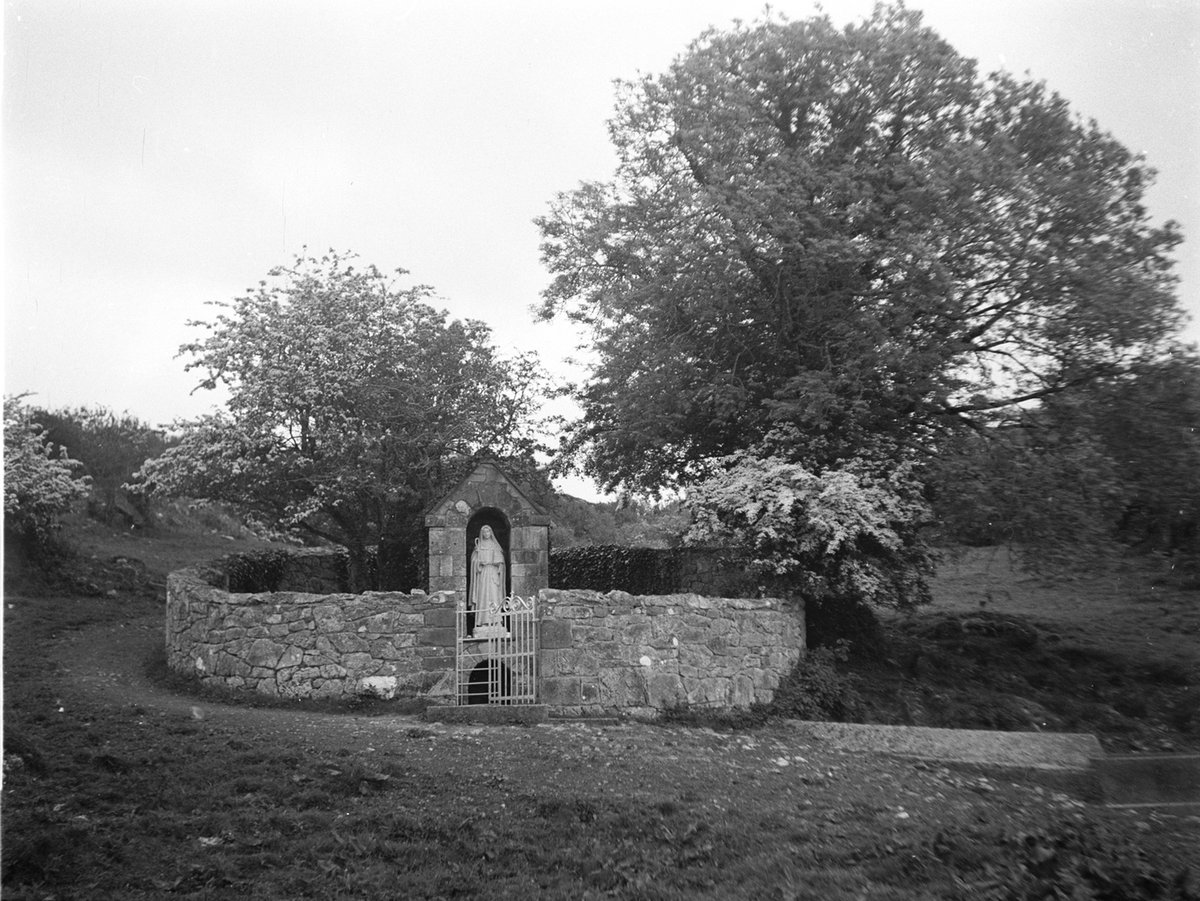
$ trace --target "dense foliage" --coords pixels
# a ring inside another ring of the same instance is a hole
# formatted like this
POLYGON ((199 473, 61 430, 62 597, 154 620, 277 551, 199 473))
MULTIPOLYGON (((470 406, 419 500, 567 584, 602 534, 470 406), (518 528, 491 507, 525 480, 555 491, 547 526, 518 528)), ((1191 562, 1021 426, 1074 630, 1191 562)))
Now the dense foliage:
POLYGON ((879 605, 905 607, 929 600, 924 577, 931 573, 931 558, 916 534, 927 511, 919 485, 905 466, 878 473, 856 461, 843 468, 814 471, 785 458, 743 452, 724 459, 719 473, 695 486, 689 499, 695 515, 688 539, 710 544, 727 544, 748 550, 750 562, 767 584, 777 589, 792 587, 814 600, 830 597, 855 598, 879 605))
POLYGON ((529 461, 536 446, 533 416, 542 376, 532 356, 502 359, 491 345, 489 328, 474 320, 454 320, 428 304, 433 290, 424 286, 403 287, 373 266, 358 270, 350 259, 331 252, 321 259, 301 258, 293 266, 276 268, 259 286, 234 301, 214 304, 222 311, 213 322, 193 323, 206 329, 206 336, 181 348, 203 375, 200 387, 211 389, 222 383, 229 389, 228 409, 186 424, 180 443, 141 469, 139 480, 152 491, 235 502, 268 522, 293 527, 346 546, 350 557, 350 584, 362 587, 368 546, 377 545, 382 587, 410 588, 420 556, 424 508, 465 474, 480 454, 529 461))
POLYGON ((939 486, 934 505, 948 535, 975 543, 1013 543, 1025 550, 1026 563, 1091 566, 1103 555, 1111 556, 1122 545, 1171 556, 1182 570, 1200 573, 1200 359, 1182 354, 1143 371, 1099 382, 1069 396, 1055 398, 989 433, 962 435, 935 465, 933 481, 939 486))
POLYGON ((103 407, 80 407, 53 411, 38 410, 35 416, 45 429, 46 438, 80 463, 90 482, 89 512, 110 524, 119 521, 134 525, 144 525, 150 520, 150 512, 145 498, 126 490, 126 484, 145 461, 164 452, 169 443, 162 430, 154 428, 128 413, 118 414, 103 407))
POLYGON ((689 514, 684 504, 678 500, 660 504, 649 503, 632 498, 601 502, 590 502, 564 494, 550 493, 537 499, 552 514, 551 547, 562 548, 584 545, 612 545, 663 548, 677 546, 689 522, 689 514))
POLYGON ((4 396, 4 523, 6 538, 14 539, 31 552, 43 547, 52 536, 62 515, 88 493, 88 479, 76 473, 81 465, 48 441, 44 429, 34 418, 33 413, 20 396, 4 396))
POLYGON ((550 586, 557 588, 576 588, 603 591, 619 590, 638 595, 655 595, 668 594, 679 590, 680 576, 680 555, 676 549, 601 545, 553 549, 550 558, 550 586))
POLYGON ((1142 203, 1154 173, 1097 125, 1081 123, 1046 86, 1000 74, 985 77, 904 7, 879 6, 867 21, 838 31, 826 16, 788 24, 772 21, 704 35, 663 75, 624 85, 610 129, 619 160, 615 179, 561 195, 541 223, 544 259, 555 276, 542 307, 546 316, 564 313, 594 329, 600 362, 580 395, 586 414, 574 440, 588 449, 590 470, 606 482, 652 489, 694 480, 712 459, 757 443, 781 421, 794 423, 806 440, 804 459, 824 464, 855 455, 867 435, 884 433, 926 449, 941 428, 990 422, 1026 401, 1052 396, 1156 358, 1180 322, 1169 253, 1180 239, 1174 224, 1154 228, 1142 203))
MULTIPOLYGON (((839 29, 825 15, 793 23, 772 19, 702 35, 665 73, 622 85, 610 132, 619 161, 613 179, 559 195, 540 222, 543 258, 553 275, 541 314, 564 315, 589 329, 598 362, 577 395, 584 412, 567 445, 605 486, 651 491, 708 484, 705 518, 762 546, 793 532, 796 555, 763 555, 766 565, 800 572, 817 551, 801 536, 824 527, 804 522, 807 503, 777 505, 770 535, 755 527, 750 500, 784 470, 836 484, 867 470, 880 486, 900 477, 907 487, 890 505, 905 508, 896 543, 881 543, 914 563, 903 586, 880 586, 886 596, 904 597, 925 564, 909 535, 926 514, 916 510, 917 488, 934 489, 931 461, 1028 419, 1030 410, 1060 406, 1159 366, 1172 349, 1183 315, 1174 293, 1172 250, 1181 239, 1175 223, 1153 224, 1143 203, 1154 171, 1094 122, 1084 122, 1046 85, 1000 73, 985 76, 902 5, 880 5, 867 20, 839 29)), ((1090 452, 1098 437, 1077 448, 1065 433, 1050 448, 1020 459, 1044 480, 1106 472, 1090 452)), ((826 583, 869 588, 879 575, 848 574, 865 561, 851 560, 826 583)), ((876 523, 881 498, 864 499, 859 515, 876 523)), ((836 541, 837 549, 863 549, 863 543, 836 541)))

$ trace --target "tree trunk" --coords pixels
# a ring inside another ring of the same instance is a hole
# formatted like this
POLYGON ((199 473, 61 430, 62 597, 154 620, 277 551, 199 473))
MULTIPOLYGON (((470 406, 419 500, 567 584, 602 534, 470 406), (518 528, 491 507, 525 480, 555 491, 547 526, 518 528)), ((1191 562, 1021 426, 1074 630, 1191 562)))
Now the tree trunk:
POLYGON ((360 540, 346 545, 348 555, 347 570, 347 590, 353 594, 358 594, 370 588, 368 552, 365 546, 360 540))

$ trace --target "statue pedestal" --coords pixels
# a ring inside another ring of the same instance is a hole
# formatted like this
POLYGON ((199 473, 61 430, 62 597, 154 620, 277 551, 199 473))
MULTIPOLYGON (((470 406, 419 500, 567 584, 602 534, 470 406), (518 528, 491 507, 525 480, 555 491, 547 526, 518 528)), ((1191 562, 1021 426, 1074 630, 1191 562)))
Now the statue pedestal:
POLYGON ((510 637, 510 633, 502 625, 484 625, 475 627, 470 637, 474 639, 505 638, 510 637))

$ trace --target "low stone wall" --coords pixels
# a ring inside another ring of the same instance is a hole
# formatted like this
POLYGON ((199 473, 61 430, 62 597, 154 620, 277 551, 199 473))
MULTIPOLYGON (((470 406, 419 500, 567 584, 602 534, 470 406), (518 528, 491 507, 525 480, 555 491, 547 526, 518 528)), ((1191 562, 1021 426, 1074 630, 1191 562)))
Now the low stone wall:
POLYGON ((367 693, 387 697, 452 697, 454 691, 455 609, 446 596, 371 591, 361 594, 311 594, 289 591, 234 595, 209 583, 200 570, 183 570, 169 575, 167 589, 166 644, 168 664, 175 671, 194 674, 204 682, 285 697, 351 697, 367 693))
POLYGON ((541 700, 568 715, 582 716, 618 713, 653 716, 666 709, 683 705, 730 708, 746 707, 756 702, 769 702, 782 677, 798 662, 805 644, 803 610, 777 599, 708 598, 695 595, 635 596, 619 592, 549 589, 539 593, 541 604, 541 700))
MULTIPOLYGON (((291 590, 235 595, 223 589, 223 573, 214 568, 171 573, 167 587, 166 647, 169 667, 207 683, 284 697, 422 697, 453 704, 455 687, 455 604, 453 594, 370 592, 359 594, 312 594, 291 590)), ((538 697, 556 713, 575 716, 620 714, 650 716, 675 706, 743 707, 770 700, 780 680, 798 660, 804 649, 804 612, 776 599, 718 599, 692 595, 634 596, 621 592, 551 589, 539 592, 540 644, 538 697)))

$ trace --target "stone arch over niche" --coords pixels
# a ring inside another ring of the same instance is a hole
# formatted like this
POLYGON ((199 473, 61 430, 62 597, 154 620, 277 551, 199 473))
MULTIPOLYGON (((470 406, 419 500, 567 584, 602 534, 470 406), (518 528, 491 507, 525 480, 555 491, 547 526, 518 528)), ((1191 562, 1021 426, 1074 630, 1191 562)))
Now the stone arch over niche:
POLYGON ((507 540, 501 539, 507 558, 507 588, 510 594, 528 597, 549 586, 549 517, 494 461, 484 461, 440 501, 428 508, 425 520, 428 535, 430 592, 451 591, 463 602, 467 597, 469 552, 482 525, 503 522, 508 529, 507 540))

